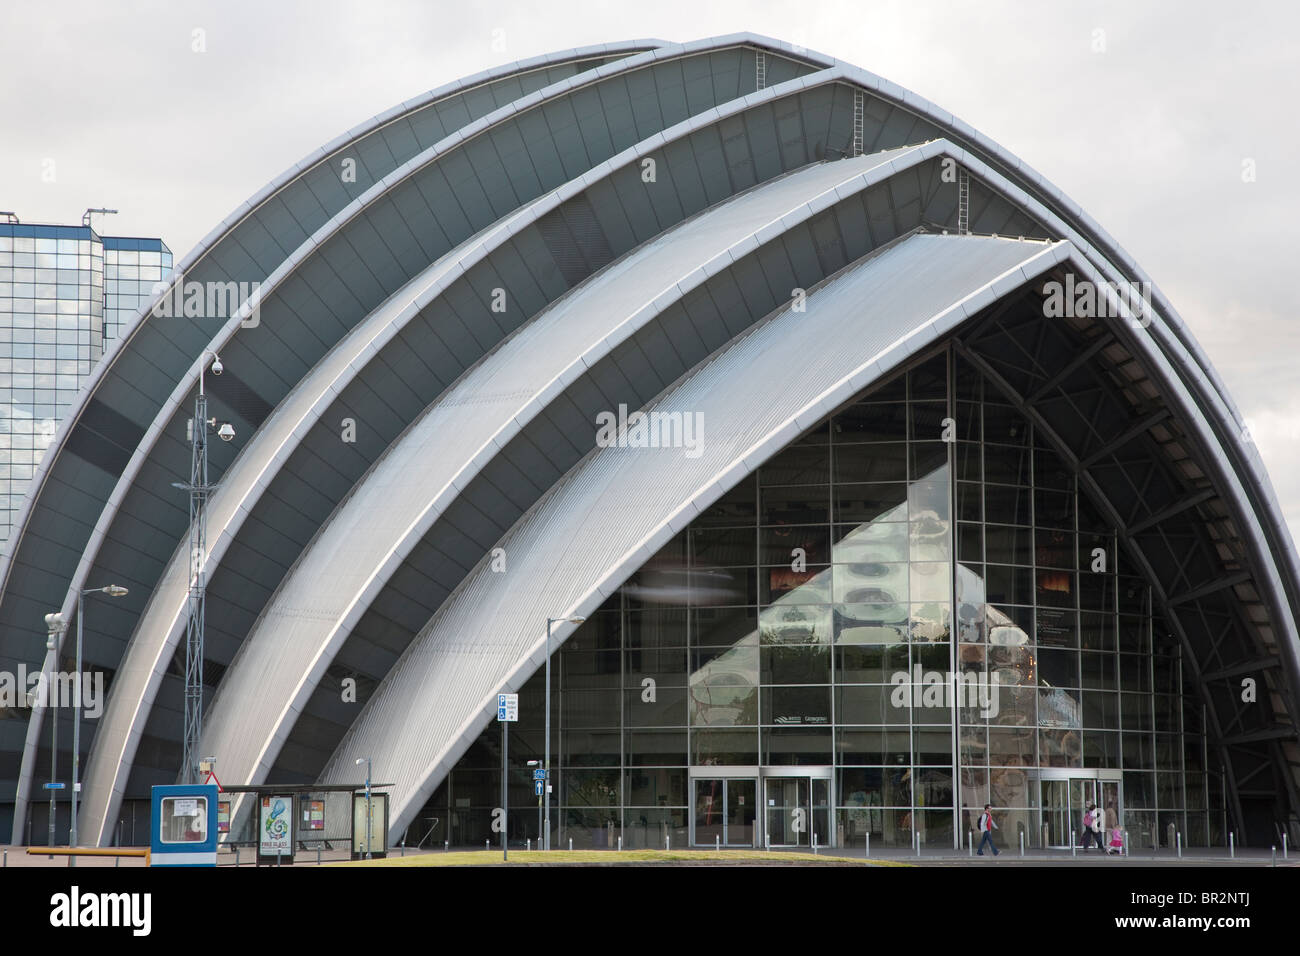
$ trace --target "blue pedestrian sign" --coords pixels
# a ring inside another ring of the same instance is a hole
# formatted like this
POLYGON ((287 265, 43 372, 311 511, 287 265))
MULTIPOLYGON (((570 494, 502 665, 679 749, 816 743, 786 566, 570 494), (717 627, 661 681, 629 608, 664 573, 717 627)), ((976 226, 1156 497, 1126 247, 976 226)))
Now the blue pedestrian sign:
POLYGON ((533 770, 533 779, 536 781, 542 781, 546 779, 547 770, 538 768, 533 770))

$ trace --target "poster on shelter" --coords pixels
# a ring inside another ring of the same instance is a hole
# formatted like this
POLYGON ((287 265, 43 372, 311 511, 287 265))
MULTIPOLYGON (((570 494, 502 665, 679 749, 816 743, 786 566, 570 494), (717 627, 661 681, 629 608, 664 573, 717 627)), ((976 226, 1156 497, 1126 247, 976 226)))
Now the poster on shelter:
POLYGON ((292 856, 291 814, 290 809, 291 798, 282 796, 266 796, 261 798, 259 821, 259 853, 268 856, 292 856))
POLYGON ((300 825, 301 830, 321 831, 325 829, 324 815, 325 811, 325 804, 323 800, 307 800, 302 803, 302 817, 300 825))

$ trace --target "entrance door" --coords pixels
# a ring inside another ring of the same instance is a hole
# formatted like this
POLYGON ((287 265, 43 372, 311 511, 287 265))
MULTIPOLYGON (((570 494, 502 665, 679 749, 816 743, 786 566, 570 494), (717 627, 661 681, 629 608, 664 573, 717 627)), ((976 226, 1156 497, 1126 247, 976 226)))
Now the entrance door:
POLYGON ((753 779, 728 779, 726 783, 726 826, 722 841, 723 845, 754 847, 756 833, 757 781, 753 779))
POLYGON ((757 779, 749 778, 696 778, 693 782, 693 844, 699 846, 754 846, 756 810, 757 779))
POLYGON ((1044 836, 1043 840, 1048 847, 1069 846, 1071 818, 1068 780, 1041 780, 1041 788, 1044 836))
MULTIPOLYGON (((1122 827, 1122 787, 1116 771, 1085 771, 1040 778, 1043 839, 1046 845, 1053 848, 1065 848, 1083 845, 1083 816, 1090 807, 1098 807, 1122 827)), ((1109 842, 1109 833, 1104 833, 1102 842, 1109 842)))
POLYGON ((771 846, 810 847, 811 835, 810 779, 806 776, 800 777, 769 777, 765 779, 766 797, 766 821, 768 840, 771 846))
MULTIPOLYGON (((1103 820, 1106 827, 1115 826, 1122 827, 1121 816, 1121 789, 1120 782, 1116 780, 1099 780, 1100 793, 1099 806, 1104 814, 1103 820)), ((1104 842, 1109 843, 1111 833, 1107 832, 1103 834, 1104 842)))

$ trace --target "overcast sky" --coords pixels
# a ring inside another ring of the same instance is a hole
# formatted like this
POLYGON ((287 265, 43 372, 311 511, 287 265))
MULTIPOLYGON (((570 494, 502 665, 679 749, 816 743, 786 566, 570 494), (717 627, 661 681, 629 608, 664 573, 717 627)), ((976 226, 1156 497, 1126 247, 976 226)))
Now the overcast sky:
POLYGON ((1300 132, 1295 103, 1300 90, 1300 3, 1279 2, 949 2, 620 0, 614 3, 462 2, 220 0, 216 2, 5 0, 0 8, 0 206, 28 222, 75 223, 88 206, 117 208, 121 213, 97 224, 103 234, 161 236, 180 258, 243 200, 312 150, 380 111, 448 81, 508 61, 577 46, 636 37, 681 41, 745 30, 787 40, 848 61, 910 88, 984 131, 1073 197, 1136 258, 1188 321, 1248 419, 1294 533, 1300 526, 1300 339, 1293 280, 1300 265, 1300 132), (192 51, 195 29, 203 29, 206 52, 192 51))

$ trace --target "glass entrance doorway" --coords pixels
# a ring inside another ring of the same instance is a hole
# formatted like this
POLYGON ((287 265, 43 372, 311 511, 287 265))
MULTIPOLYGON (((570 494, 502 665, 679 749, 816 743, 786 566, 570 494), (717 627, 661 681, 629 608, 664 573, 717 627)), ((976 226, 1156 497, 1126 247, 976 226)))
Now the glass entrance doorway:
POLYGON ((764 778, 767 845, 783 847, 809 847, 815 836, 818 846, 826 846, 830 843, 829 822, 829 779, 824 777, 796 776, 769 776, 764 778))
POLYGON ((753 778, 700 778, 693 780, 693 844, 699 846, 753 847, 757 845, 756 836, 757 780, 753 778))
POLYGON ((690 807, 690 845, 701 847, 812 847, 814 839, 820 848, 837 845, 832 831, 832 767, 796 767, 712 766, 692 771, 689 787, 690 807))
POLYGON ((1105 770, 1076 770, 1072 771, 1040 771, 1040 785, 1043 844, 1051 848, 1065 848, 1084 845, 1083 818, 1089 807, 1098 807, 1104 815, 1103 832, 1103 843, 1109 843, 1111 826, 1123 827, 1122 785, 1119 771, 1105 770))

